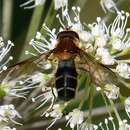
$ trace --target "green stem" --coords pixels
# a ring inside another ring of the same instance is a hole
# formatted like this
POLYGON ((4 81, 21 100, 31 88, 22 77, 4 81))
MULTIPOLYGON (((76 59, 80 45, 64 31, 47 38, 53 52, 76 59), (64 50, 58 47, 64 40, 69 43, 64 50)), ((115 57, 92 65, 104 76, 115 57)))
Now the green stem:
POLYGON ((89 109, 88 122, 89 123, 91 124, 92 118, 92 112, 93 104, 93 100, 95 92, 95 89, 93 85, 90 86, 89 100, 89 109))
POLYGON ((10 39, 11 35, 11 31, 12 27, 11 29, 12 18, 12 14, 13 4, 13 0, 3 0, 3 4, 2 19, 2 35, 4 38, 4 39, 8 40, 6 39, 10 39))
MULTIPOLYGON (((31 20, 28 31, 26 38, 24 48, 23 46, 23 50, 29 50, 33 47, 28 46, 30 45, 28 44, 31 39, 34 38, 40 24, 40 19, 41 21, 42 14, 44 7, 45 6, 37 6, 39 7, 35 7, 31 20)), ((24 57, 25 53, 24 55, 24 52, 23 52, 20 57, 20 59, 24 57)))
POLYGON ((119 122, 121 122, 121 120, 120 115, 119 115, 117 110, 114 105, 113 101, 110 99, 109 100, 109 101, 111 105, 116 116, 119 122))
MULTIPOLYGON (((53 5, 54 7, 53 3, 52 1, 48 11, 44 21, 43 24, 45 23, 49 28, 50 28, 54 27, 53 28, 57 25, 55 25, 55 20, 56 16, 55 18, 56 10, 55 12, 53 5)), ((42 31, 42 27, 41 30, 39 31, 42 31)))
POLYGON ((84 92, 83 95, 85 95, 85 99, 82 99, 81 103, 79 104, 79 109, 82 109, 83 105, 86 99, 88 99, 89 96, 89 93, 90 93, 90 88, 87 88, 87 89, 86 88, 84 92), (85 92, 85 91, 87 91, 85 92), (86 93, 87 92, 87 93, 86 93))
POLYGON ((112 117, 110 110, 109 111, 110 108, 104 95, 103 91, 101 91, 101 94, 105 103, 109 116, 112 117))

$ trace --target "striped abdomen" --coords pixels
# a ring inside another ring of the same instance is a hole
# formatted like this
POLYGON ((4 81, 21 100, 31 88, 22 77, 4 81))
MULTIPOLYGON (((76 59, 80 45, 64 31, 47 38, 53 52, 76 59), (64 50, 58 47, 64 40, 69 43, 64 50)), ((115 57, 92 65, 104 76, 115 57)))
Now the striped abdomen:
POLYGON ((74 98, 77 84, 77 74, 75 66, 74 60, 61 60, 60 62, 59 60, 58 70, 57 68, 56 77, 56 86, 58 93, 58 97, 59 99, 67 101, 73 98, 74 98))

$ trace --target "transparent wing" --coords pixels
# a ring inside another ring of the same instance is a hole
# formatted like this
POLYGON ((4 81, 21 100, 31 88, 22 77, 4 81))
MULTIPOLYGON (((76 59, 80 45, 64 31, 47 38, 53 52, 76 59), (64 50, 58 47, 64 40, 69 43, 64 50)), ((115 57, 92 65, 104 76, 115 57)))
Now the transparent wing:
MULTIPOLYGON (((103 87, 107 84, 114 84, 119 87, 120 87, 121 94, 125 96, 129 96, 130 94, 130 89, 128 85, 124 79, 107 67, 103 65, 97 61, 90 55, 82 51, 77 61, 77 68, 80 70, 82 70, 89 73, 91 78, 91 80, 96 86, 103 87)), ((128 81, 129 82, 130 84, 130 81, 128 81)))
POLYGON ((47 54, 42 54, 42 55, 34 57, 25 61, 19 63, 15 65, 8 68, 7 70, 0 74, 0 83, 6 78, 8 77, 8 80, 12 80, 16 78, 18 79, 18 77, 21 77, 27 75, 31 75, 35 73, 35 72, 48 73, 52 73, 54 70, 54 66, 51 61, 47 60, 46 58, 47 54))

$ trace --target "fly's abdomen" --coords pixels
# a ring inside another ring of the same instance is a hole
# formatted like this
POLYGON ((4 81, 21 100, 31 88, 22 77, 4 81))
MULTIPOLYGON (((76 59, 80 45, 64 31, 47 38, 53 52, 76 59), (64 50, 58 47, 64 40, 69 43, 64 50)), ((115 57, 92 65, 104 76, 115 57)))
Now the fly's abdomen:
POLYGON ((59 61, 58 70, 57 68, 56 77, 56 86, 58 93, 58 97, 59 99, 67 101, 73 98, 74 98, 77 84, 77 74, 75 66, 74 60, 61 60, 63 61, 59 61))

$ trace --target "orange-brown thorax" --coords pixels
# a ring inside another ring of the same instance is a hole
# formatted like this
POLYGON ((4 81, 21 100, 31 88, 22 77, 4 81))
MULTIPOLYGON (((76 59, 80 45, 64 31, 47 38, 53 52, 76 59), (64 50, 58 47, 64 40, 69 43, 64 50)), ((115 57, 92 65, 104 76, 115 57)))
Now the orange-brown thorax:
POLYGON ((75 58, 75 56, 79 53, 80 49, 81 48, 77 47, 76 42, 78 41, 79 43, 79 38, 77 33, 73 31, 62 31, 64 32, 60 32, 58 35, 58 42, 55 48, 53 53, 55 57, 56 57, 60 60, 66 60, 75 58))

